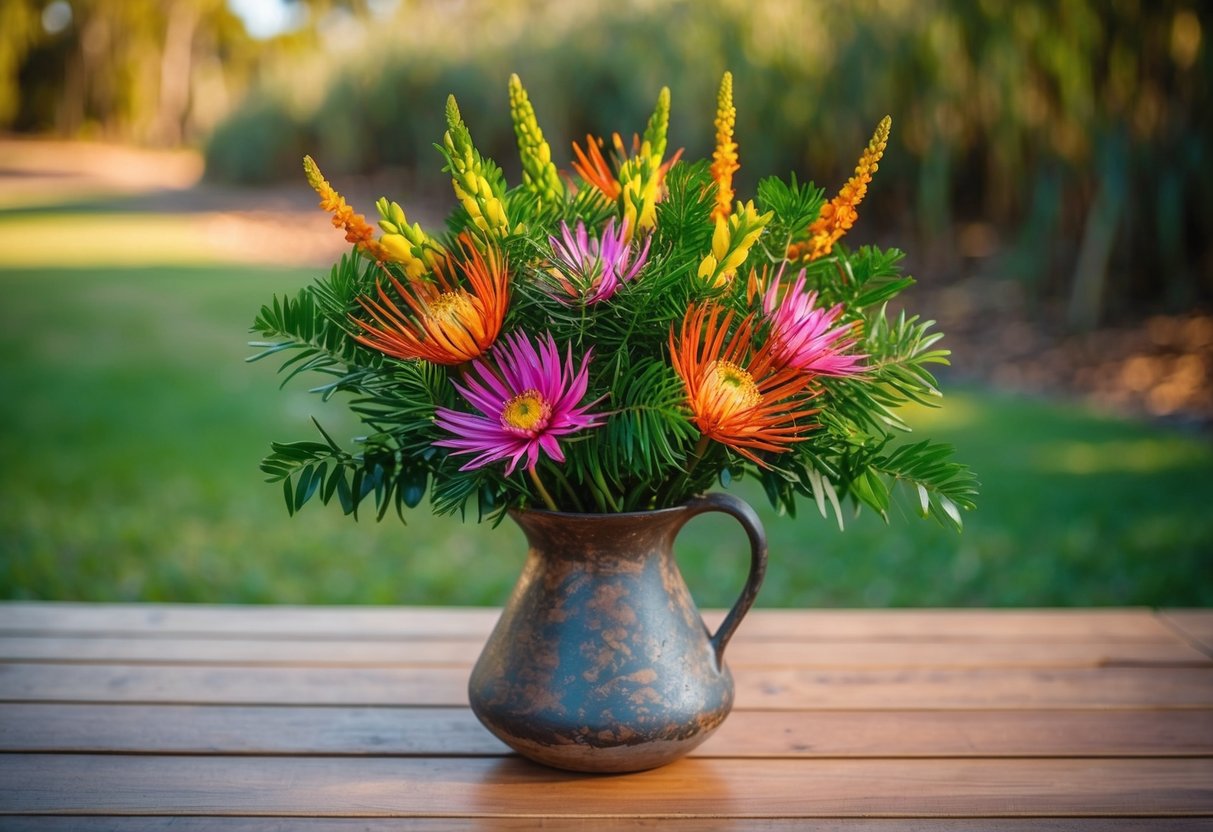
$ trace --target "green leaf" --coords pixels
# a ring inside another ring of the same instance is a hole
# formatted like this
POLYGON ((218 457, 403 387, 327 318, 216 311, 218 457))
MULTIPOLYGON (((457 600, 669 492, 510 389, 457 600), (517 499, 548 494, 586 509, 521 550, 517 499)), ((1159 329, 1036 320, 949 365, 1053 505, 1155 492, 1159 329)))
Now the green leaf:
POLYGON ((296 486, 294 501, 294 510, 298 511, 314 494, 319 483, 319 479, 316 475, 317 469, 309 464, 300 472, 296 486))
POLYGON ((403 503, 410 509, 415 508, 419 505, 425 493, 427 482, 427 472, 422 467, 402 470, 398 487, 403 503))

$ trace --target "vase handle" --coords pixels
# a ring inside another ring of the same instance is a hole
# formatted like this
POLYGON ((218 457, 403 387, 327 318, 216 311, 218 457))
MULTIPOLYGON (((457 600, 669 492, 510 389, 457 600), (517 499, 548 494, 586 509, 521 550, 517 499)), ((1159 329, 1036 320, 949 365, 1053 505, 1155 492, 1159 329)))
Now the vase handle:
POLYGON ((741 594, 715 633, 710 638, 719 665, 722 661, 725 648, 743 618, 754 603, 765 574, 767 561, 767 541, 761 521, 752 507, 742 500, 729 494, 711 493, 694 499, 687 503, 687 521, 697 515, 709 512, 722 512, 735 518, 745 530, 751 547, 751 564, 746 582, 741 594))

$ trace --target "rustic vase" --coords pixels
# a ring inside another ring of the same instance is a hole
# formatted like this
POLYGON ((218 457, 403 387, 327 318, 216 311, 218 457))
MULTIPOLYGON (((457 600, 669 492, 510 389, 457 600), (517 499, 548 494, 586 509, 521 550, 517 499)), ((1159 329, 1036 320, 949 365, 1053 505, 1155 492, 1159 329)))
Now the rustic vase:
POLYGON ((680 758, 708 738, 725 719, 733 703, 734 683, 722 656, 726 645, 757 595, 766 566, 766 539, 759 518, 745 502, 726 494, 711 494, 671 509, 621 514, 576 514, 540 511, 513 511, 511 516, 527 537, 529 552, 520 578, 470 677, 469 694, 472 709, 488 729, 520 754, 546 765, 577 771, 620 772, 653 768, 680 758), (743 592, 716 632, 708 632, 673 558, 672 545, 681 528, 693 517, 706 512, 723 512, 736 518, 747 532, 752 563, 743 592))

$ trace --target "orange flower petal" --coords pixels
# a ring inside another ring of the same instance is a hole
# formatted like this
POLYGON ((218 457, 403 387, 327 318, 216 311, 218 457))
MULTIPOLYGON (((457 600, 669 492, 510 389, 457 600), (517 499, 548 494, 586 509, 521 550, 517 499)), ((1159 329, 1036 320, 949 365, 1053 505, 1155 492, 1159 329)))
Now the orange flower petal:
POLYGON ((678 339, 671 326, 669 342, 672 365, 683 382, 693 421, 703 435, 728 446, 760 465, 766 465, 754 451, 784 452, 790 444, 806 439, 805 433, 812 427, 802 421, 816 413, 818 409, 805 407, 803 394, 813 395, 810 377, 788 369, 776 369, 766 346, 756 351, 752 349, 753 314, 742 320, 730 339, 728 332, 735 316, 731 310, 722 313, 718 307, 692 306, 685 314, 678 339))
POLYGON ((456 365, 476 358, 488 351, 500 333, 509 299, 509 276, 499 252, 491 247, 487 256, 481 254, 467 237, 460 237, 463 258, 458 261, 449 254, 442 266, 435 269, 433 282, 418 279, 406 285, 389 275, 391 285, 407 307, 406 312, 388 296, 382 285, 377 288, 378 299, 363 297, 357 299, 370 318, 370 322, 354 318, 362 332, 354 337, 358 342, 398 359, 423 359, 437 364, 456 365), (467 283, 467 289, 459 285, 456 272, 461 272, 467 283))

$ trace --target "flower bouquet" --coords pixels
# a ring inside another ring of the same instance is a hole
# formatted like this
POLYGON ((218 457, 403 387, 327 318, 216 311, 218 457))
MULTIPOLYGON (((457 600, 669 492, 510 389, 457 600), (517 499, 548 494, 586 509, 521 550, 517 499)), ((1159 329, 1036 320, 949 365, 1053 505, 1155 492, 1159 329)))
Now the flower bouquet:
POLYGON ((632 771, 669 763, 707 739, 730 712, 735 691, 723 650, 759 591, 766 565, 765 533, 751 507, 712 486, 754 477, 775 506, 792 514, 799 496, 842 519, 843 499, 886 513, 897 482, 908 486, 921 513, 958 526, 976 491, 973 478, 944 445, 893 441, 906 427, 896 409, 906 401, 931 402, 939 396, 927 366, 947 359, 927 321, 885 312, 888 301, 913 282, 899 273, 900 252, 841 246, 887 143, 890 120, 882 120, 850 180, 829 202, 813 185, 765 178, 751 201, 735 201, 732 181, 739 164, 730 74, 720 88, 713 158, 691 163, 668 151, 669 92, 663 88, 642 136, 573 144, 572 174, 558 172, 521 81, 509 79, 511 113, 522 163, 522 183, 509 189, 498 166, 478 153, 453 97, 448 100, 442 151, 458 202, 440 235, 410 223, 401 205, 380 199, 379 235, 331 186, 310 157, 304 160, 308 179, 354 249, 323 280, 260 310, 261 357, 285 353, 288 378, 310 371, 327 377, 316 390, 326 398, 343 393, 369 430, 348 450, 320 428, 321 440, 276 445, 261 465, 295 512, 316 495, 353 515, 369 499, 379 517, 418 506, 428 490, 435 513, 464 512, 471 501, 481 518, 513 517, 529 541, 526 565, 469 679, 469 704, 485 726, 519 753, 548 765, 585 771, 632 771), (744 589, 714 634, 707 631, 672 557, 672 542, 688 519, 711 510, 737 518, 750 542, 751 565, 744 589))
POLYGON ((958 528, 975 495, 975 480, 943 444, 896 441, 908 428, 897 409, 906 402, 934 404, 940 395, 928 366, 948 361, 930 322, 885 308, 913 280, 900 272, 901 251, 843 245, 886 146, 891 119, 881 120, 851 177, 833 198, 797 179, 763 178, 751 200, 737 201, 732 179, 739 167, 731 75, 720 84, 713 157, 690 162, 668 148, 670 92, 663 88, 642 135, 574 143, 570 171, 559 171, 518 76, 509 80, 510 110, 521 159, 522 181, 509 188, 498 165, 480 154, 452 96, 440 150, 458 202, 440 233, 410 223, 400 203, 378 200, 378 230, 352 209, 307 157, 306 176, 353 248, 327 275, 293 296, 276 298, 256 317, 258 359, 281 354, 288 379, 308 372, 324 378, 314 389, 326 400, 341 393, 366 427, 366 434, 344 447, 320 427, 318 440, 274 444, 261 469, 282 488, 291 513, 315 497, 355 516, 369 500, 378 517, 418 506, 428 492, 434 513, 464 513, 471 503, 479 517, 497 521, 510 509, 590 513, 636 512, 678 506, 712 488, 748 478, 758 481, 774 507, 791 514, 799 497, 842 520, 845 500, 886 514, 895 491, 905 490, 917 512, 958 528))

